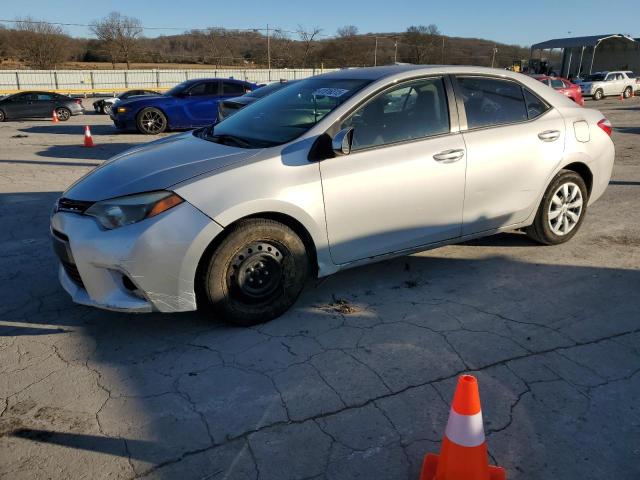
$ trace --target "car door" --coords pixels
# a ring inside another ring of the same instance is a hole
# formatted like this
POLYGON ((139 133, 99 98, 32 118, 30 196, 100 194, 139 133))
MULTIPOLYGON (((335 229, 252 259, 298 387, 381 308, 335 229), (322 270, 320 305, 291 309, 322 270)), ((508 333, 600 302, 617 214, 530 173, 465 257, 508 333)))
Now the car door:
POLYGON ((617 78, 615 73, 609 73, 605 78, 605 82, 603 88, 605 95, 614 95, 618 93, 618 83, 617 78))
POLYGON ((204 81, 194 84, 189 90, 187 96, 182 100, 186 123, 183 127, 195 127, 207 125, 213 123, 217 117, 217 104, 219 96, 219 80, 204 81))
POLYGON ((38 117, 49 117, 51 116, 56 105, 53 94, 42 92, 44 93, 35 93, 33 97, 33 106, 32 115, 38 117))
POLYGON ((565 124, 561 115, 520 83, 503 78, 476 76, 459 76, 454 80, 458 101, 458 107, 464 116, 460 121, 467 152, 466 182, 462 234, 467 235, 491 230, 523 222, 537 207, 538 199, 564 152, 565 124))
POLYGON ((3 108, 8 118, 28 118, 34 116, 34 108, 33 93, 24 93, 12 97, 3 108))
POLYGON ((368 100, 334 129, 354 128, 351 154, 321 161, 320 168, 331 257, 337 265, 458 237, 461 228, 465 175, 465 146, 457 125, 457 116, 451 88, 447 78, 431 77, 396 85, 368 100))

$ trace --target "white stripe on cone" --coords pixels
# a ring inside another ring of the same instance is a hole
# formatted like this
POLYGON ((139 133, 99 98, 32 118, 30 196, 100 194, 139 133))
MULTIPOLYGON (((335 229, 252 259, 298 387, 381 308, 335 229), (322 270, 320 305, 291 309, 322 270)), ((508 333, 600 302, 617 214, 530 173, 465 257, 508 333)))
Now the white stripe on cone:
POLYGON ((480 412, 474 415, 462 415, 451 409, 450 412, 448 422, 446 427, 445 434, 449 440, 456 444, 467 447, 475 447, 483 444, 485 440, 483 425, 482 413, 480 412))

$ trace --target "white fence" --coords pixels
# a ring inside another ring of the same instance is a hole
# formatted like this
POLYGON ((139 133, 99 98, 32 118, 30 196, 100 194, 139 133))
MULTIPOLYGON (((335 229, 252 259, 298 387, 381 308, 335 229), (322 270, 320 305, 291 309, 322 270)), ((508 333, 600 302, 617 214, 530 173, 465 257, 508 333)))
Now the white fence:
POLYGON ((166 89, 186 80, 198 78, 233 78, 258 83, 262 83, 284 79, 290 80, 304 78, 329 71, 331 69, 308 69, 198 69, 178 70, 174 69, 160 70, 0 70, 0 93, 9 93, 22 90, 49 90, 73 93, 86 93, 115 92, 133 88, 166 89))

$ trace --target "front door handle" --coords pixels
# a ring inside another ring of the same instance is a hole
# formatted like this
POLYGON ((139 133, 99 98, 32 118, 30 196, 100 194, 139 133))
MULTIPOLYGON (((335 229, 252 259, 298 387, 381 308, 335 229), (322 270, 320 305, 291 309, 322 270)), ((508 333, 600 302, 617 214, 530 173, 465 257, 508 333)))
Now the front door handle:
POLYGON ((560 131, 556 130, 545 130, 547 131, 540 132, 538 135, 539 139, 546 142, 551 142, 557 140, 560 136, 560 131))
POLYGON ((436 154, 432 157, 437 161, 443 163, 452 163, 457 161, 463 158, 465 151, 462 149, 454 149, 450 150, 446 150, 436 154))

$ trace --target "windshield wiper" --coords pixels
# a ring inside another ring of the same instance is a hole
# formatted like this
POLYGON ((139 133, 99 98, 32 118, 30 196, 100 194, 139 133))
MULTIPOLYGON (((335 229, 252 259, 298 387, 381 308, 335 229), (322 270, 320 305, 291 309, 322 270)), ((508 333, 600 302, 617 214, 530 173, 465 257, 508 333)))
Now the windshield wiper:
POLYGON ((249 148, 253 145, 251 143, 241 137, 233 135, 227 134, 209 134, 205 139, 218 143, 231 146, 237 146, 243 148, 249 148))

